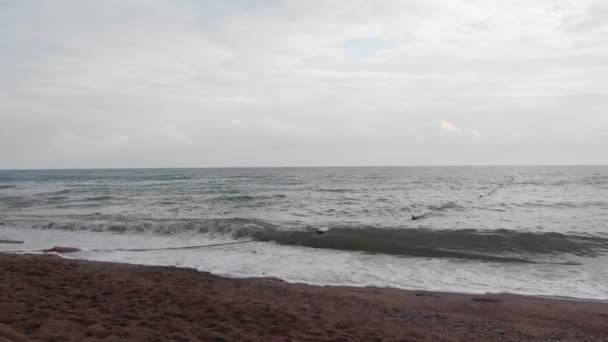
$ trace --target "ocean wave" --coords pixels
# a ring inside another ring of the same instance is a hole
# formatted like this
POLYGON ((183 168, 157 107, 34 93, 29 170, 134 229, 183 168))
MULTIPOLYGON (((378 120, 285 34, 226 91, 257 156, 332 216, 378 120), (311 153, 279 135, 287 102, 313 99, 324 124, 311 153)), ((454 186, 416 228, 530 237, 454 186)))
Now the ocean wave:
POLYGON ((214 202, 245 202, 254 201, 273 200, 286 198, 287 196, 283 194, 278 194, 274 195, 234 195, 214 197, 209 199, 209 201, 214 202))
POLYGON ((578 202, 564 201, 557 202, 543 201, 539 200, 534 202, 514 203, 513 206, 527 208, 531 207, 544 208, 553 208, 557 209, 562 208, 576 208, 601 207, 606 207, 608 202, 600 201, 582 201, 578 202))
MULTIPOLYGON (((131 219, 120 216, 110 217, 96 214, 80 216, 76 219, 60 221, 42 221, 32 222, 30 227, 40 229, 55 229, 75 231, 116 232, 144 232, 163 235, 169 235, 195 233, 227 235, 234 238, 251 237, 257 232, 278 230, 278 226, 265 221, 256 219, 234 218, 202 219, 131 219)), ((28 220, 9 222, 14 226, 23 226, 24 221, 27 225, 28 220)))
POLYGON ((44 198, 48 201, 64 201, 69 199, 71 197, 65 196, 52 196, 44 198))
POLYGON ((317 191, 321 192, 325 192, 342 193, 351 192, 355 191, 353 189, 337 188, 319 188, 321 189, 317 189, 317 191))
POLYGON ((0 190, 4 189, 8 189, 17 187, 17 185, 11 184, 4 185, 0 184, 0 190))
MULTIPOLYGON (((465 207, 455 202, 448 202, 443 204, 437 205, 429 205, 425 206, 427 211, 417 215, 413 215, 413 219, 421 219, 430 217, 435 216, 441 216, 445 215, 448 211, 452 210, 459 211, 463 211, 467 209, 465 207)), ((411 207, 415 209, 421 206, 416 204, 412 204, 411 207)))
POLYGON ((48 193, 43 196, 13 196, 1 197, 0 200, 10 208, 16 209, 19 208, 28 208, 40 205, 52 205, 56 208, 79 207, 104 206, 109 201, 119 199, 115 196, 103 195, 79 198, 67 196, 65 196, 71 192, 68 191, 57 191, 59 192, 48 193))
MULTIPOLYGON (((75 192, 77 192, 77 190, 69 189, 65 189, 63 190, 55 191, 51 192, 41 193, 41 195, 47 196, 51 196, 66 195, 71 194, 75 192)), ((78 191, 82 192, 86 190, 79 189, 78 191)))
POLYGON ((188 175, 163 174, 160 175, 154 175, 141 177, 142 180, 149 181, 168 181, 185 180, 189 180, 195 177, 188 175))
POLYGON ((102 218, 95 216, 88 220, 77 220, 62 222, 49 222, 33 224, 32 228, 47 229, 82 230, 119 233, 132 232, 144 232, 156 234, 203 234, 222 235, 237 239, 244 238, 295 246, 379 254, 385 254, 409 257, 442 258, 496 262, 534 263, 561 254, 581 256, 594 256, 608 251, 608 238, 599 236, 564 234, 553 232, 525 232, 502 229, 496 230, 454 229, 437 229, 336 225, 330 225, 315 227, 303 227, 279 225, 260 219, 240 218, 139 220, 123 218, 102 218), (320 234, 317 228, 324 228, 324 233, 320 234))
POLYGON ((116 198, 115 196, 103 195, 99 196, 96 196, 83 198, 82 201, 108 201, 116 198))
POLYGON ((455 202, 447 202, 447 203, 439 205, 430 205, 429 204, 428 209, 436 212, 440 212, 452 209, 456 210, 460 210, 464 209, 464 207, 455 202))
POLYGON ((470 229, 462 230, 401 229, 368 227, 342 227, 331 229, 321 235, 307 231, 287 232, 273 232, 267 236, 257 234, 253 236, 282 244, 334 249, 407 256, 468 259, 503 262, 534 262, 534 256, 543 255, 551 255, 567 253, 582 256, 592 256, 601 251, 608 251, 608 240, 604 238, 553 233, 518 232, 509 230, 485 231, 470 229))
POLYGON ((590 185, 601 189, 604 189, 608 187, 608 176, 602 175, 593 175, 595 176, 588 177, 584 179, 583 179, 582 183, 586 185, 590 185))
POLYGON ((45 202, 41 199, 30 196, 5 196, 0 198, 0 203, 7 207, 5 208, 12 209, 18 209, 25 208, 38 205, 45 202))

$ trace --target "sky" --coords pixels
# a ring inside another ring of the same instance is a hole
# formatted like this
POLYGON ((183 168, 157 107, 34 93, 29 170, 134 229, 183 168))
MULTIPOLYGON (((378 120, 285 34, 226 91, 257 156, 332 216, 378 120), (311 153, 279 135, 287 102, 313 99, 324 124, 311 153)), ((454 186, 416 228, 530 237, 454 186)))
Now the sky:
POLYGON ((608 164, 608 0, 508 0, 309 0, 305 1, 251 0, 194 1, 186 0, 0 0, 0 168, 71 168, 398 165, 601 164, 608 164))

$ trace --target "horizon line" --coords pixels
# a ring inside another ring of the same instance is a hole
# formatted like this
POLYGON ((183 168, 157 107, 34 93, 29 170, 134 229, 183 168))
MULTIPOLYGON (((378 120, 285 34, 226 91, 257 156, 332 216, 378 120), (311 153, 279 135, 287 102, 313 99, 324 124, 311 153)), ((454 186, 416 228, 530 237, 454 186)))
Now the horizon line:
POLYGON ((0 168, 0 171, 39 171, 84 170, 160 170, 183 169, 268 169, 272 168, 277 169, 302 168, 406 168, 435 167, 573 167, 608 166, 608 164, 446 164, 442 165, 326 165, 294 166, 199 166, 177 167, 68 167, 46 168, 0 168))

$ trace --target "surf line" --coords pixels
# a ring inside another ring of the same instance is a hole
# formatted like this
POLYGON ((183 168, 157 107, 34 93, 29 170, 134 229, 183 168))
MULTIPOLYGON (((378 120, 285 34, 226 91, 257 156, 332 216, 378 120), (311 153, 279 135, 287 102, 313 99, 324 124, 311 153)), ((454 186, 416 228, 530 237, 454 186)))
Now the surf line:
MULTIPOLYGON (((511 185, 514 182, 515 178, 514 176, 510 176, 510 180, 508 182, 499 184, 496 188, 492 189, 491 191, 484 195, 483 194, 478 197, 479 198, 487 197, 490 196, 500 189, 507 186, 511 185)), ((418 220, 423 219, 434 213, 432 212, 438 210, 436 209, 419 215, 413 215, 411 216, 411 220, 418 220)))
POLYGON ((97 252, 125 251, 136 252, 152 251, 171 250, 180 250, 195 249, 221 246, 241 244, 257 242, 263 242, 258 240, 244 240, 246 241, 241 241, 222 243, 202 245, 169 247, 149 248, 142 248, 124 249, 120 248, 116 249, 105 249, 101 248, 88 250, 84 250, 77 247, 57 246, 47 249, 24 250, 6 251, 0 251, 0 253, 29 253, 33 252, 52 253, 64 254, 78 252, 82 251, 97 252))

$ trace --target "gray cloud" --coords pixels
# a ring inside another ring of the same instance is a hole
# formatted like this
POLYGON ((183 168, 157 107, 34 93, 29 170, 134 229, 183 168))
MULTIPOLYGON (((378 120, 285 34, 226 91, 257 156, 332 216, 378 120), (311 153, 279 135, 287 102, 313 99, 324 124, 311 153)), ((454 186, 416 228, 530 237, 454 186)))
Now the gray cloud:
POLYGON ((603 30, 607 33, 608 25, 608 4, 602 1, 597 0, 585 8, 580 15, 576 16, 567 17, 564 22, 566 28, 572 30, 582 32, 590 32, 603 30))
POLYGON ((607 145, 608 33, 602 3, 584 0, 574 4, 569 1, 436 1, 268 1, 257 2, 165 1, 3 1, 0 12, 0 168, 41 167, 145 167, 200 166, 418 164, 608 163, 604 150, 607 145))

